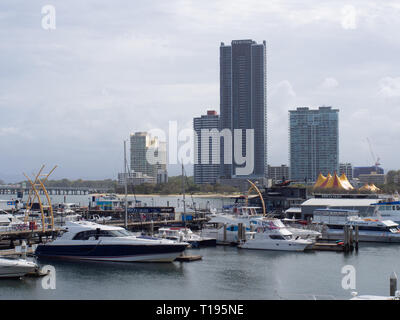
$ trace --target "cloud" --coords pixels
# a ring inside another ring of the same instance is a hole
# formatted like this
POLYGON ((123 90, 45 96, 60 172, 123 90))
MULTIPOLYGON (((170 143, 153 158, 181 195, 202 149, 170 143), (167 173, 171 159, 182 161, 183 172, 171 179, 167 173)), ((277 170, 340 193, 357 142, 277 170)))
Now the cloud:
MULTIPOLYGON (((169 120, 176 120, 181 127, 212 108, 219 112, 219 43, 238 39, 253 39, 259 42, 267 40, 267 88, 269 159, 275 163, 285 163, 287 159, 287 134, 288 110, 301 106, 333 105, 339 107, 341 115, 350 115, 361 108, 373 112, 377 106, 389 108, 395 106, 396 99, 385 99, 398 96, 398 78, 383 76, 400 74, 399 54, 400 42, 397 31, 400 27, 399 14, 400 6, 394 1, 367 3, 363 0, 339 0, 334 2, 262 0, 219 0, 121 1, 89 0, 84 2, 53 0, 57 15, 57 29, 49 32, 41 28, 41 1, 33 0, 22 4, 12 0, 2 0, 0 6, 0 148, 8 151, 2 162, 2 172, 18 172, 34 170, 43 163, 60 165, 55 175, 72 178, 114 178, 123 163, 122 142, 132 132, 157 128, 167 128, 169 120)), ((341 131, 340 145, 356 155, 347 137, 354 136, 369 123, 343 116, 340 121, 349 119, 348 131, 341 131)), ((386 129, 385 124, 394 122, 389 111, 373 123, 384 140, 397 141, 396 126, 386 129)), ((387 164, 398 165, 397 159, 392 153, 382 154, 387 164)))
POLYGON ((326 77, 323 82, 319 85, 319 88, 324 89, 332 89, 338 87, 339 85, 338 81, 334 78, 330 77, 326 77))
POLYGON ((391 77, 383 77, 379 82, 380 89, 379 90, 379 95, 386 98, 400 97, 400 77, 395 78, 391 77))
POLYGON ((341 20, 341 24, 344 29, 356 29, 357 27, 357 13, 355 7, 351 5, 346 5, 342 8, 341 13, 342 13, 341 20))

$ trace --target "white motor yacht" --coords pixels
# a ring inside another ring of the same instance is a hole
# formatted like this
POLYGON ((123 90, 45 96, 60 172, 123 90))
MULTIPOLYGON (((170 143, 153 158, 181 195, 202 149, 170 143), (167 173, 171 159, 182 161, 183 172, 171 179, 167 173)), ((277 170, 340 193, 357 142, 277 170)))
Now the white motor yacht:
POLYGON ((216 246, 216 238, 208 237, 204 237, 192 232, 189 228, 181 227, 163 227, 158 229, 158 234, 155 235, 158 237, 173 240, 181 242, 186 242, 190 244, 192 248, 197 248, 205 246, 216 246))
POLYGON ((2 232, 14 230, 20 230, 28 228, 28 224, 9 213, 0 210, 0 232, 2 232))
POLYGON ((87 221, 81 221, 77 222, 67 222, 65 226, 67 231, 54 241, 44 244, 39 244, 35 252, 36 257, 51 258, 83 260, 125 262, 171 262, 185 250, 189 244, 185 242, 178 242, 170 240, 143 236, 137 236, 132 234, 123 228, 119 227, 103 225, 87 221))
POLYGON ((387 220, 378 216, 364 217, 360 217, 358 211, 342 209, 318 209, 314 211, 313 222, 324 226, 323 227, 322 238, 329 240, 344 240, 344 227, 348 226, 355 230, 356 226, 358 229, 358 240, 362 242, 400 242, 400 231, 399 224, 391 220, 387 220))
POLYGON ((327 225, 327 228, 324 232, 324 238, 331 240, 343 240, 344 234, 343 230, 345 225, 352 227, 353 231, 357 225, 359 231, 358 240, 362 242, 400 242, 400 230, 398 224, 390 220, 382 220, 371 218, 350 218, 345 224, 339 225, 327 225))
POLYGON ((257 232, 249 239, 239 245, 240 248, 247 249, 271 250, 290 251, 303 251, 313 245, 314 241, 310 239, 303 239, 299 237, 295 237, 279 219, 261 218, 255 218, 250 221, 251 224, 255 225, 257 232))
POLYGON ((36 271, 38 267, 36 263, 31 261, 28 261, 24 259, 16 259, 0 258, 0 278, 13 278, 25 276, 27 274, 36 271))

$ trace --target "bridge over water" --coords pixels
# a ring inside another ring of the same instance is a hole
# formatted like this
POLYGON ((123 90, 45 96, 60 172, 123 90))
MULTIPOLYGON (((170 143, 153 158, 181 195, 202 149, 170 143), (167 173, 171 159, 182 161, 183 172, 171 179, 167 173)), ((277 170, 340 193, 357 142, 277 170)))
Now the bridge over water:
MULTIPOLYGON (((45 187, 49 195, 85 195, 95 193, 106 193, 112 191, 112 190, 104 188, 77 187, 45 187)), ((18 195, 18 192, 23 192, 23 194, 29 194, 30 187, 26 186, 26 187, 10 185, 2 185, 0 188, 0 194, 18 195)), ((44 194, 43 190, 39 189, 39 194, 44 194)))

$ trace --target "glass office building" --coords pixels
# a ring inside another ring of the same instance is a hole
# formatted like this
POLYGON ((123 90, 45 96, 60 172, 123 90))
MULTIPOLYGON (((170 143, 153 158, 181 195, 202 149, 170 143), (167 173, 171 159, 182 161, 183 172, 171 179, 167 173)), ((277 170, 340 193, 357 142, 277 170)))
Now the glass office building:
MULTIPOLYGON (((266 177, 267 173, 267 115, 266 92, 266 42, 259 44, 252 40, 232 40, 230 47, 221 42, 220 52, 220 129, 230 129, 233 135, 235 129, 242 129, 242 156, 246 153, 246 144, 245 129, 254 129, 254 151, 254 168, 253 173, 248 177, 266 177)), ((228 178, 233 178, 236 174, 236 168, 241 166, 236 165, 234 161, 234 151, 232 147, 233 164, 224 164, 223 154, 221 152, 221 176, 228 178)), ((224 140, 221 143, 221 151, 224 147, 224 140)), ((233 138, 233 145, 235 142, 233 138)))
POLYGON ((323 175, 338 173, 339 165, 338 161, 339 157, 338 118, 338 114, 339 110, 323 106, 316 110, 311 110, 306 107, 299 108, 289 111, 289 136, 290 174, 291 180, 306 182, 316 181, 320 172, 323 175))
POLYGON ((193 119, 193 128, 196 134, 194 140, 194 180, 195 184, 215 184, 220 174, 220 166, 219 133, 219 117, 216 111, 212 110, 208 110, 206 115, 202 115, 201 117, 197 117, 193 119))

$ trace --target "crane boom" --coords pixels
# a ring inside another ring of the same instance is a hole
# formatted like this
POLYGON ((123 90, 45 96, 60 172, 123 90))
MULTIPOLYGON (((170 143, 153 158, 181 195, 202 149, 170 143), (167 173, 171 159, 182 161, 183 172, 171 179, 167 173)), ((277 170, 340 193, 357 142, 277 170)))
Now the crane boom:
POLYGON ((368 137, 365 139, 367 139, 369 146, 370 151, 374 162, 374 166, 377 168, 380 164, 380 158, 374 155, 376 154, 373 152, 372 145, 368 137))

